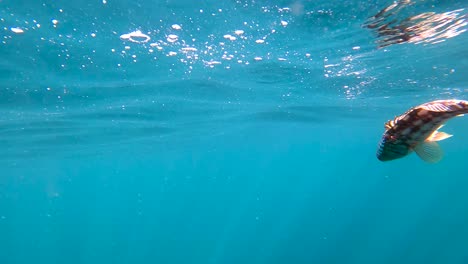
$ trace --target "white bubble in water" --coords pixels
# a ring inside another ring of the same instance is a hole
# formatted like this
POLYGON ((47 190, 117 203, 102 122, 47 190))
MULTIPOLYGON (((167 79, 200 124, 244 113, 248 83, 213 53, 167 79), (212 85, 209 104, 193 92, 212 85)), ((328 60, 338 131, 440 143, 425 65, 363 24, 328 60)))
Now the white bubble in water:
POLYGON ((204 61, 204 63, 210 66, 217 65, 221 64, 222 63, 218 61, 214 61, 212 60, 210 61, 204 61))
POLYGON ((94 37, 92 38, 96 37, 96 34, 95 33, 91 33, 91 37, 94 37))
POLYGON ((265 42, 263 39, 259 39, 255 41, 256 43, 261 44, 265 42))
POLYGON ((259 61, 263 60, 262 57, 255 57, 254 59, 255 61, 259 61))
POLYGON ((283 26, 287 26, 288 24, 288 22, 286 21, 281 21, 281 25, 283 26))
POLYGON ((102 0, 103 5, 104 4, 107 4, 107 1, 106 0, 102 0))
POLYGON ((183 52, 195 52, 198 50, 196 48, 192 47, 185 47, 181 49, 183 52))
POLYGON ((147 35, 143 33, 139 30, 129 33, 125 34, 122 34, 120 37, 121 40, 124 40, 136 43, 144 43, 148 42, 151 38, 147 35))
POLYGON ((56 25, 58 24, 58 20, 54 19, 53 18, 52 22, 55 26, 56 25))
POLYGON ((168 56, 173 56, 177 55, 177 53, 172 51, 171 50, 168 54, 168 56))
POLYGON ((236 30, 233 32, 237 35, 241 35, 244 34, 244 30, 236 30))
POLYGON ((20 28, 16 27, 13 27, 9 29, 11 30, 11 31, 18 34, 23 33, 24 33, 24 30, 20 28))
POLYGON ((232 41, 236 40, 236 37, 235 37, 231 35, 227 34, 223 36, 225 39, 228 39, 232 41))
POLYGON ((158 43, 151 43, 150 45, 151 47, 155 47, 159 50, 162 50, 163 48, 161 46, 160 47, 158 43))
POLYGON ((171 34, 167 36, 167 41, 171 43, 173 43, 177 41, 178 40, 178 36, 173 34, 171 34))
POLYGON ((355 50, 359 50, 360 48, 360 46, 356 46, 351 49, 355 50))
POLYGON ((177 24, 173 24, 172 27, 174 30, 180 30, 181 28, 181 26, 177 24))

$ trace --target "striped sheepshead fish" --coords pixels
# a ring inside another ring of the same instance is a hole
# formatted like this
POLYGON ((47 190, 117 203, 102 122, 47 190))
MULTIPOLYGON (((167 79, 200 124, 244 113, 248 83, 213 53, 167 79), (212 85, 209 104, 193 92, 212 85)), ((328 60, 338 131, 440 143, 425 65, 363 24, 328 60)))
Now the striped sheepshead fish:
POLYGON ((442 150, 437 142, 453 136, 438 130, 450 119, 468 113, 468 101, 458 100, 438 100, 430 102, 411 108, 405 113, 389 121, 385 125, 385 132, 379 144, 377 154, 377 158, 382 161, 387 161, 401 158, 409 154, 413 151, 423 160, 430 163, 435 163, 441 160, 443 156, 442 150))

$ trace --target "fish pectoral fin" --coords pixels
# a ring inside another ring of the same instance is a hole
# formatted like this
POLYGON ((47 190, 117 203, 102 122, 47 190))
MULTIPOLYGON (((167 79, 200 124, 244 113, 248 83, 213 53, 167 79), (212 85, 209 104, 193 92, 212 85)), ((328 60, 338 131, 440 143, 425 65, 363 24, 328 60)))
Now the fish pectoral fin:
POLYGON ((444 132, 440 132, 436 130, 424 141, 428 142, 432 142, 444 140, 453 136, 453 135, 444 132))
POLYGON ((440 161, 443 157, 443 152, 441 148, 437 142, 431 141, 426 141, 422 143, 417 145, 414 149, 414 150, 421 159, 429 163, 436 163, 440 161))

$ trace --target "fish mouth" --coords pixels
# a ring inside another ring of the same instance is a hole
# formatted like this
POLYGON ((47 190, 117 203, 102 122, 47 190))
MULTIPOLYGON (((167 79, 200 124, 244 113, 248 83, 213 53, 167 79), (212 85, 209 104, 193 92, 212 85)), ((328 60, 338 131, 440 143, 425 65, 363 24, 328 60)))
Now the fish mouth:
POLYGON ((381 153, 377 153, 377 155, 376 155, 378 160, 382 161, 382 162, 394 160, 402 157, 391 157, 387 155, 382 155, 381 153))
POLYGON ((402 143, 396 143, 392 141, 388 141, 384 135, 381 140, 376 154, 377 159, 381 161, 389 161, 401 158, 405 156, 410 152, 408 146, 402 143))

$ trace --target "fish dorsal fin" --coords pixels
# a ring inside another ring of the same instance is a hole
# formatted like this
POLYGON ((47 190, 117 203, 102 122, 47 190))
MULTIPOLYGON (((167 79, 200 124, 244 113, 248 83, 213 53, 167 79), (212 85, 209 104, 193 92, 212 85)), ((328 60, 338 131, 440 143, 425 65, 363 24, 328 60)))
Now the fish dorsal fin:
POLYGON ((385 123, 385 129, 388 129, 386 130, 393 128, 395 124, 395 121, 393 120, 389 120, 389 121, 385 123))
POLYGON ((422 106, 423 109, 434 112, 445 112, 452 111, 452 110, 449 105, 447 105, 443 102, 430 102, 432 103, 428 103, 422 106))
POLYGON ((426 141, 422 143, 417 145, 414 149, 414 150, 421 159, 429 163, 436 163, 440 161, 443 157, 443 152, 438 143, 433 141, 426 141))
POLYGON ((431 142, 439 141, 444 140, 453 136, 453 135, 444 132, 440 132, 436 130, 426 139, 426 141, 431 142))

